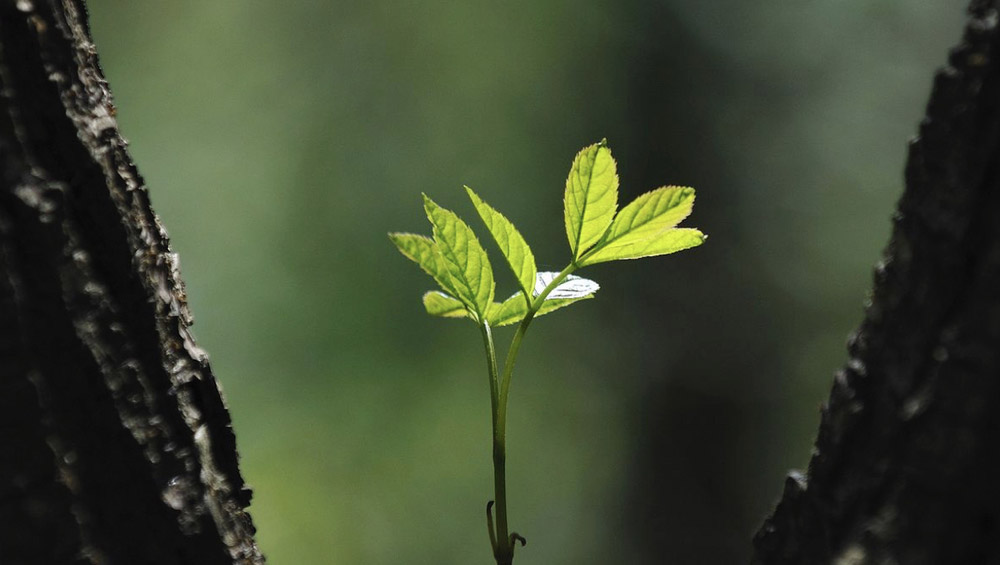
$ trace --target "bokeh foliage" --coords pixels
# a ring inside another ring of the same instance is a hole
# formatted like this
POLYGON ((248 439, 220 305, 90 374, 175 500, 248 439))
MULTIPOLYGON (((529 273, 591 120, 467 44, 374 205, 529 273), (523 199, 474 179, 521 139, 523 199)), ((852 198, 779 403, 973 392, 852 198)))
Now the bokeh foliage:
POLYGON ((418 299, 426 277, 400 259, 383 234, 391 230, 421 231, 420 191, 471 217, 462 187, 466 183, 513 220, 534 248, 540 270, 566 264, 561 198, 566 169, 577 148, 607 136, 620 165, 623 202, 664 183, 695 186, 700 197, 692 223, 713 236, 707 245, 682 255, 587 271, 603 288, 598 298, 540 322, 515 374, 510 412, 509 489, 514 525, 530 542, 517 558, 523 565, 622 562, 732 563, 746 560, 751 534, 780 489, 784 471, 804 464, 832 372, 844 359, 843 341, 860 318, 871 269, 888 234, 891 208, 900 191, 905 142, 916 128, 934 71, 960 32, 962 4, 894 0, 811 3, 789 0, 532 2, 90 1, 94 38, 117 100, 119 121, 180 257, 199 336, 228 395, 248 481, 257 489, 252 509, 262 548, 273 563, 487 563, 484 505, 491 492, 488 390, 476 335, 466 324, 426 317, 418 299))

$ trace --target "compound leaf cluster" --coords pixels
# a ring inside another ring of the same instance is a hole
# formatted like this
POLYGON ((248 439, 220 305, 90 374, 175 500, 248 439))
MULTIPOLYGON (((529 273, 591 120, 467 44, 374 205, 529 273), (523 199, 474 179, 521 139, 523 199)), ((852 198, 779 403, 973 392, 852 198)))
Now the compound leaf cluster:
POLYGON ((695 196, 693 187, 664 186, 643 194, 618 212, 618 167, 605 140, 580 150, 572 163, 564 194, 564 219, 572 260, 563 272, 538 272, 533 251, 511 221, 484 201, 470 187, 465 187, 469 198, 517 281, 519 291, 502 302, 494 302, 495 282, 489 258, 470 227, 453 212, 441 207, 424 194, 424 208, 432 227, 433 238, 409 233, 390 233, 389 237, 403 255, 415 262, 436 281, 441 290, 424 293, 423 302, 428 314, 445 317, 465 317, 494 327, 518 323, 531 312, 536 317, 591 297, 600 288, 596 282, 569 274, 578 268, 603 262, 664 255, 701 245, 708 238, 697 229, 676 227, 692 212, 695 196))

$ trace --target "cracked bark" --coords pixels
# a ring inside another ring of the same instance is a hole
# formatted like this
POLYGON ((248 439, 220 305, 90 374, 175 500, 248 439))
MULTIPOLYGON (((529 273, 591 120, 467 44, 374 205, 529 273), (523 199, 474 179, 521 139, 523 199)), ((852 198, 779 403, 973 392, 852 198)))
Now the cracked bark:
POLYGON ((250 495, 240 475, 230 418, 204 352, 193 341, 183 287, 166 234, 150 207, 148 193, 117 128, 111 95, 96 58, 82 0, 0 0, 0 448, 0 562, 7 564, 115 563, 178 564, 263 563, 246 509, 250 495))
POLYGON ((999 0, 974 0, 962 43, 952 51, 948 65, 937 74, 919 136, 911 142, 905 174, 906 187, 893 220, 893 235, 875 274, 874 290, 864 320, 849 342, 849 362, 837 374, 823 415, 808 473, 787 478, 782 499, 754 538, 756 564, 1000 564, 1000 371, 1000 55, 999 0))

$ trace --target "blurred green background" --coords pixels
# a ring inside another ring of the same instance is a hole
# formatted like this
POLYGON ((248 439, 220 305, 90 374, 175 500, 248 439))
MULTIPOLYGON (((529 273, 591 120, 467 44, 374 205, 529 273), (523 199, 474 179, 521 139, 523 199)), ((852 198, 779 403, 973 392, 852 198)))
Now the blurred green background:
MULTIPOLYGON (((569 162, 579 148, 607 136, 619 162, 623 202, 664 183, 696 186, 699 201, 688 224, 711 234, 706 246, 671 257, 598 266, 583 273, 603 284, 598 298, 536 322, 519 361, 510 404, 508 471, 512 527, 528 538, 517 564, 745 563, 754 531, 778 495, 787 469, 804 466, 833 371, 845 360, 843 341, 861 318, 872 266, 889 234, 889 218, 900 191, 906 140, 915 132, 935 70, 959 37, 964 3, 890 0, 774 1, 322 2, 91 0, 92 32, 118 105, 118 118, 181 260, 199 336, 228 395, 262 548, 273 564, 465 564, 490 562, 483 508, 492 491, 488 391, 479 335, 470 323, 427 317, 418 299, 433 283, 391 247, 386 231, 430 232, 421 212, 421 190, 463 215, 484 235, 460 187, 467 183, 515 222, 534 248, 541 267, 558 268, 568 259, 560 203, 569 162)), ((513 280, 502 271, 500 295, 513 291, 513 280)))

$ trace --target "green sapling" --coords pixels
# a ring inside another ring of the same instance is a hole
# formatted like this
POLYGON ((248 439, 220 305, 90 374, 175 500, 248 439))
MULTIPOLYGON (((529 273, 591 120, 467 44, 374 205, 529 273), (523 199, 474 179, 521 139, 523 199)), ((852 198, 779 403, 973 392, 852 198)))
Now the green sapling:
POLYGON ((603 262, 669 254, 703 244, 707 236, 696 229, 675 227, 691 213, 696 192, 690 187, 666 186, 644 193, 618 212, 618 168, 605 140, 580 150, 572 164, 564 192, 564 220, 572 258, 561 272, 538 272, 532 250, 511 222, 467 187, 468 196, 517 280, 518 291, 502 302, 494 301, 495 283, 489 258, 470 227, 454 213, 439 206, 424 194, 424 209, 432 226, 433 238, 409 233, 392 233, 388 235, 403 255, 417 263, 441 288, 422 295, 425 308, 430 315, 471 319, 480 329, 486 354, 491 396, 496 519, 492 515, 494 500, 487 504, 487 525, 493 553, 498 565, 512 564, 515 541, 526 542, 519 534, 508 531, 505 474, 505 436, 507 404, 512 372, 524 336, 533 318, 591 297, 600 288, 596 282, 573 275, 579 268, 603 262), (497 362, 492 327, 518 324, 501 371, 497 362))

